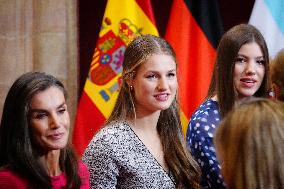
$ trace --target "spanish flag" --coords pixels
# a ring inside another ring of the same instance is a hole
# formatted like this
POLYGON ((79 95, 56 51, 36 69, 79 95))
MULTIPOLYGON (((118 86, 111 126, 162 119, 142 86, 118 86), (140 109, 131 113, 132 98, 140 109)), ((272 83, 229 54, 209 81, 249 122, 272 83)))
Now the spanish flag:
POLYGON ((108 0, 103 19, 99 36, 93 56, 88 75, 81 98, 79 102, 78 107, 75 126, 73 132, 73 143, 80 157, 93 136, 103 124, 110 114, 117 98, 121 79, 122 65, 125 50, 128 43, 136 36, 144 34, 149 34, 158 35, 157 29, 155 26, 154 16, 151 5, 150 0, 108 0))
POLYGON ((217 45, 223 33, 223 29, 220 14, 219 14, 217 1, 213 0, 206 1, 184 0, 174 0, 173 2, 165 37, 174 48, 177 56, 179 76, 179 89, 180 101, 182 112, 182 121, 184 134, 186 133, 188 121, 194 111, 206 97, 212 75, 217 45))

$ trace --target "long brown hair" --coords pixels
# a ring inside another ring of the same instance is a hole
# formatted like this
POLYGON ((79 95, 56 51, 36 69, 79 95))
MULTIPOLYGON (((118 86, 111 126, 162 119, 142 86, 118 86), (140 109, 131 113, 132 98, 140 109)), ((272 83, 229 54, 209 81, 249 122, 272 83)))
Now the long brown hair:
MULTIPOLYGON (((200 171, 198 166, 186 148, 181 128, 179 106, 176 97, 168 109, 161 111, 157 125, 157 129, 160 136, 165 156, 165 160, 169 168, 173 174, 177 183, 177 188, 199 188, 200 171)), ((135 104, 134 95, 127 83, 128 80, 135 78, 136 71, 139 69, 140 65, 144 63, 152 54, 164 54, 172 56, 176 62, 176 56, 174 51, 167 41, 159 37, 150 35, 143 35, 145 36, 140 36, 133 40, 128 46, 124 54, 122 84, 115 106, 107 122, 108 123, 117 120, 124 120, 130 118, 135 118, 135 104)))
POLYGON ((277 54, 275 58, 273 60, 271 66, 271 79, 272 85, 275 84, 277 85, 279 89, 279 93, 277 97, 278 100, 284 101, 284 49, 281 49, 277 54))
POLYGON ((236 96, 234 88, 233 76, 236 58, 241 47, 245 44, 252 42, 254 42, 258 44, 263 54, 264 59, 265 73, 262 84, 261 85, 254 95, 254 96, 259 97, 265 97, 268 95, 269 85, 268 79, 269 67, 269 56, 267 46, 264 38, 258 29, 251 25, 247 24, 242 24, 235 26, 225 33, 221 39, 217 49, 217 55, 215 63, 214 70, 212 78, 209 89, 207 98, 210 98, 217 94, 220 113, 223 118, 233 107, 235 103, 235 96, 236 96))
POLYGON ((217 156, 219 159, 222 166, 222 172, 228 189, 266 189, 271 188, 284 189, 284 150, 283 146, 284 138, 284 103, 262 98, 255 98, 251 97, 250 100, 247 100, 227 114, 216 131, 214 139, 217 151, 217 156))

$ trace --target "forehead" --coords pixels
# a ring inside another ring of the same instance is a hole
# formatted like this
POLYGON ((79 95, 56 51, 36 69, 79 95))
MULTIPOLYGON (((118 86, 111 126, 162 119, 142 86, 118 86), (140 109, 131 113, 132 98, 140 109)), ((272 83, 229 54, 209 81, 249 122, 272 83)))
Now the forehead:
POLYGON ((172 56, 165 54, 154 54, 150 56, 149 57, 143 64, 142 64, 138 70, 139 71, 151 71, 149 70, 158 71, 175 70, 176 68, 176 63, 173 58, 172 56))
POLYGON ((63 91, 57 87, 53 86, 52 86, 43 91, 41 91, 37 93, 32 97, 31 102, 31 108, 35 108, 52 106, 56 106, 61 104, 65 102, 65 99, 63 91))
POLYGON ((261 57, 264 56, 261 48, 258 43, 254 42, 251 42, 247 43, 241 46, 241 47, 238 52, 238 54, 244 55, 248 55, 257 57, 261 57))

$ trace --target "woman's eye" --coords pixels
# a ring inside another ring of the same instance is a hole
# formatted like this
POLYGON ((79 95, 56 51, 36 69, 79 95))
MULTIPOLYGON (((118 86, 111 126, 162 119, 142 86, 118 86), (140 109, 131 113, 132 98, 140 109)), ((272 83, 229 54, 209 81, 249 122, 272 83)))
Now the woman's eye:
POLYGON ((265 61, 263 60, 257 60, 256 62, 261 65, 264 65, 265 63, 265 61))
POLYGON ((58 114, 64 114, 66 110, 65 108, 64 109, 60 109, 58 112, 60 113, 58 114))
POLYGON ((47 115, 44 113, 39 113, 33 116, 35 119, 42 119, 46 117, 47 115))
POLYGON ((146 77, 146 78, 151 79, 157 78, 158 77, 154 74, 152 74, 147 76, 146 77))
POLYGON ((236 60, 237 63, 242 63, 246 61, 244 60, 246 59, 240 57, 236 58, 236 60))
POLYGON ((177 75, 174 73, 169 73, 168 76, 171 77, 175 77, 177 75))

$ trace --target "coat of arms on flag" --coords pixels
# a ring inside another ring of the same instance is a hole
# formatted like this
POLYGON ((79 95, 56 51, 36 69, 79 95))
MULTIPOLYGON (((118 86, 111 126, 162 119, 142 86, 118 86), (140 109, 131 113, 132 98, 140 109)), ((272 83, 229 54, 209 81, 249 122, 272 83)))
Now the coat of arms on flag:
POLYGON ((108 0, 99 36, 90 67, 89 72, 79 104, 76 119, 76 124, 73 133, 73 143, 79 154, 81 156, 85 148, 97 130, 102 126, 104 121, 110 114, 117 98, 121 77, 124 52, 128 43, 134 39, 137 35, 148 34, 158 35, 158 32, 154 24, 155 22, 153 16, 151 4, 149 0, 123 0, 119 1, 115 0, 108 0))

